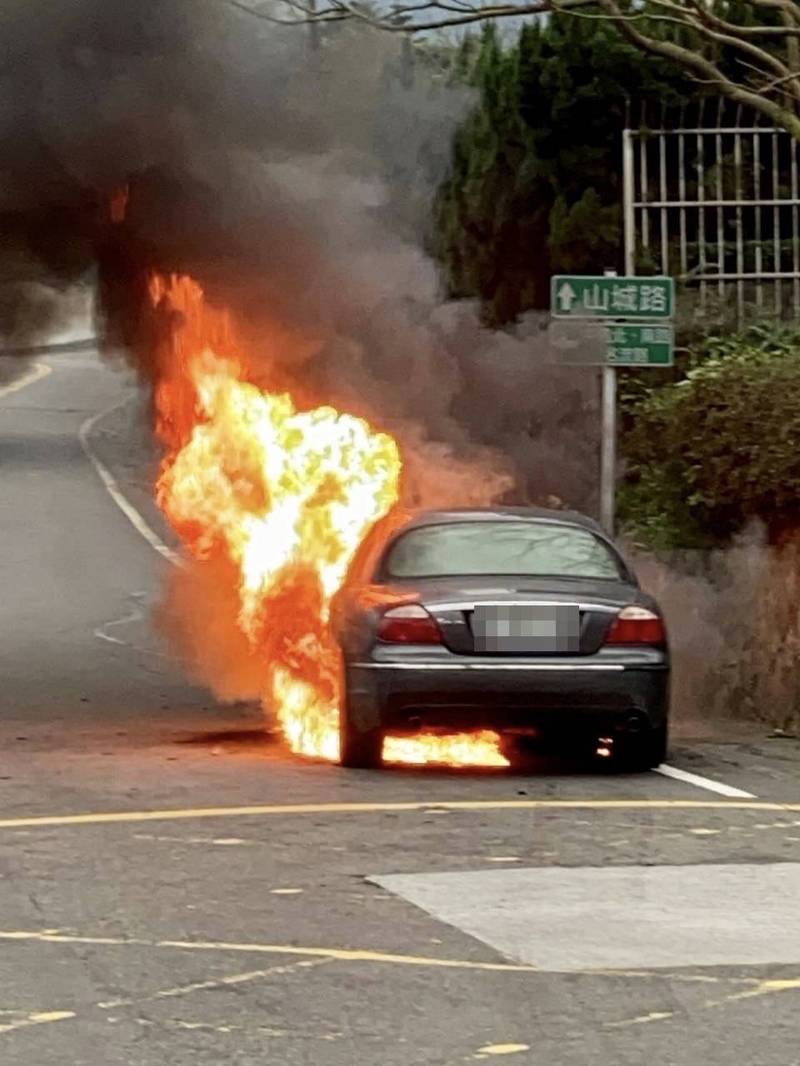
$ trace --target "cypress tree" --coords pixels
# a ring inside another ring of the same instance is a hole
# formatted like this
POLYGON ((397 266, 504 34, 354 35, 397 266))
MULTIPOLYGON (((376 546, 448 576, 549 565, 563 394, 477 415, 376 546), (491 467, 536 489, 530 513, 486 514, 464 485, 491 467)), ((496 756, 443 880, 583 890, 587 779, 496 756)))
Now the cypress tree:
POLYGON ((655 109, 682 106, 698 92, 682 71, 640 53, 603 22, 555 15, 544 22, 526 22, 512 48, 503 48, 492 23, 483 29, 479 44, 462 42, 456 64, 460 77, 476 88, 479 100, 455 137, 451 170, 437 197, 435 247, 452 297, 479 297, 487 324, 497 326, 512 322, 524 311, 549 306, 549 277, 556 272, 590 273, 621 265, 621 135, 630 101, 651 101, 655 109))

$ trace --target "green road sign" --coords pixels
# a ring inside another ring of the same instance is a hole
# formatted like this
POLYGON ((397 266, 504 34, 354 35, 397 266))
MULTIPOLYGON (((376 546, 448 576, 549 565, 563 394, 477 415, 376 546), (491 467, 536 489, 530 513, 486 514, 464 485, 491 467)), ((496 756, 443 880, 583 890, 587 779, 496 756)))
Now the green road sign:
POLYGON ((674 312, 674 280, 668 277, 569 276, 560 275, 551 277, 551 314, 558 318, 647 319, 670 319, 674 312))
POLYGON ((607 366, 671 366, 674 361, 674 331, 671 325, 651 325, 627 323, 607 326, 608 333, 607 366))
POLYGON ((599 320, 573 320, 555 319, 550 322, 547 333, 547 343, 552 361, 563 365, 584 366, 671 366, 674 360, 674 330, 670 323, 654 323, 610 322, 599 320))

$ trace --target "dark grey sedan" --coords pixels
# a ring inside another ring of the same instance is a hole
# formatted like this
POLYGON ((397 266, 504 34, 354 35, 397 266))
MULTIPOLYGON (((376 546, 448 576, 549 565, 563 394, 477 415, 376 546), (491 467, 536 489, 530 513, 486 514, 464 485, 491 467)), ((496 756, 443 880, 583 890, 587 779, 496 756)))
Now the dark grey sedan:
POLYGON ((341 763, 351 767, 379 766, 384 735, 429 730, 447 732, 485 729, 588 749, 621 768, 640 771, 660 764, 666 755, 670 658, 663 619, 655 601, 643 591, 619 551, 592 520, 574 513, 525 508, 498 508, 398 514, 376 526, 358 552, 345 584, 333 602, 332 624, 343 653, 345 689, 341 712, 341 763))

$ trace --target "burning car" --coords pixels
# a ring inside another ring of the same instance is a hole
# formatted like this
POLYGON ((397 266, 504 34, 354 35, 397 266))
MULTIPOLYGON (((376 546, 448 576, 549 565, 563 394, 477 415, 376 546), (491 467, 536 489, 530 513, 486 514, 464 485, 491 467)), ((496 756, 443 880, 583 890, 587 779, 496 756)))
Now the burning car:
MULTIPOLYGON (((507 766, 502 734, 517 731, 588 736, 614 763, 643 768, 660 762, 665 748, 669 665, 663 623, 655 603, 645 596, 617 550, 591 521, 561 512, 504 509, 405 514, 401 507, 403 459, 400 441, 361 417, 295 397, 252 371, 249 349, 228 310, 207 303, 202 287, 188 275, 151 276, 149 299, 171 330, 157 336, 156 429, 164 451, 155 497, 185 549, 187 580, 218 597, 236 662, 248 660, 248 690, 257 684, 265 710, 295 754, 362 767, 387 762, 507 766)), ((191 647, 199 676, 214 683, 220 641, 209 641, 203 612, 177 611, 188 630, 180 647, 191 647)))
POLYGON ((641 590, 636 577, 616 547, 591 519, 573 513, 525 508, 428 511, 399 518, 396 513, 375 526, 355 556, 344 585, 332 602, 331 624, 343 655, 343 688, 340 705, 340 761, 347 767, 374 767, 383 759, 415 761, 403 748, 404 737, 458 734, 492 743, 500 733, 530 733, 540 737, 591 745, 591 750, 624 770, 647 770, 664 761, 667 745, 670 662, 664 621, 655 601, 641 590))

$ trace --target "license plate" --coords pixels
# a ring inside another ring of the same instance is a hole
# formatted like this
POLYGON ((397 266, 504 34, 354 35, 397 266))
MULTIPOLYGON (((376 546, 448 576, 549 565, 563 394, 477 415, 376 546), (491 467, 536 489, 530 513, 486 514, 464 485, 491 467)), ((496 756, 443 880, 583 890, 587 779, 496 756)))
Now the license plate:
POLYGON ((489 653, 573 653, 579 651, 580 625, 579 609, 576 605, 493 605, 476 607, 473 612, 472 625, 475 651, 489 653))

